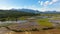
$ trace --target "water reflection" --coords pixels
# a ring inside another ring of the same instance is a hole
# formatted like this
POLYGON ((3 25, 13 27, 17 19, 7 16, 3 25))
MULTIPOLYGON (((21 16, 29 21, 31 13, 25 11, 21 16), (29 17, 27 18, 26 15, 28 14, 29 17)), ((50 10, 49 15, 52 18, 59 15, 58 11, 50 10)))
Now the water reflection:
POLYGON ((17 21, 0 21, 0 25, 2 23, 24 23, 29 21, 25 20, 19 20, 17 21))

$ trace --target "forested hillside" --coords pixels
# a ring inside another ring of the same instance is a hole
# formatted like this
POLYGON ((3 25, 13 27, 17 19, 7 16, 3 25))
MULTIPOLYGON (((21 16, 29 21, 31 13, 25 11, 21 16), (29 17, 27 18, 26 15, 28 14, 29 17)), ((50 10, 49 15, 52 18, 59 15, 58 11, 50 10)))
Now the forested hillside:
POLYGON ((38 15, 38 14, 27 12, 15 10, 0 10, 0 20, 6 20, 6 18, 10 18, 10 19, 14 18, 14 19, 24 16, 34 16, 38 15))

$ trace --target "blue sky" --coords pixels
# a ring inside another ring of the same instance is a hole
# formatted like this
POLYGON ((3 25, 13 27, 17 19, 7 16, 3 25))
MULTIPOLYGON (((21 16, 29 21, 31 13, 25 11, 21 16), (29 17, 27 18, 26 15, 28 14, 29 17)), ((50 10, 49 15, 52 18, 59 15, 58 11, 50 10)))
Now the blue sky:
POLYGON ((35 10, 46 11, 50 10, 53 11, 53 10, 60 11, 60 6, 59 8, 60 4, 60 0, 0 0, 0 9, 9 9, 13 8, 20 9, 24 8, 27 9, 31 9, 35 10))

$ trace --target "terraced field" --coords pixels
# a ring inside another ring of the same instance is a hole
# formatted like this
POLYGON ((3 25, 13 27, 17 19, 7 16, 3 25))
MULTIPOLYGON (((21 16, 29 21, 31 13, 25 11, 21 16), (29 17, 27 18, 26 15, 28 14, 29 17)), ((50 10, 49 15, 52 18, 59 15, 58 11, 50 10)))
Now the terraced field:
POLYGON ((19 23, 12 23, 8 24, 10 23, 1 24, 0 31, 0 33, 4 34, 60 34, 60 29, 56 28, 54 28, 52 22, 49 22, 50 19, 48 18, 43 18, 41 19, 31 19, 30 21, 30 18, 27 22, 19 23), (3 33, 3 32, 4 32, 5 33, 3 33))

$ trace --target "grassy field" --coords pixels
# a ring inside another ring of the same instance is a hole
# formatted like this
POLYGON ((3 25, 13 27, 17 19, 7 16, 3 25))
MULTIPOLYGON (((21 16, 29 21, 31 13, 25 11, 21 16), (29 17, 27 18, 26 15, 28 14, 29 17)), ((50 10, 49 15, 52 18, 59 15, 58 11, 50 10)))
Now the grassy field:
MULTIPOLYGON (((43 28, 48 27, 52 27, 54 25, 50 22, 48 21, 51 19, 47 18, 43 18, 41 19, 42 18, 33 20, 34 21, 37 23, 39 23, 37 24, 42 26, 37 26, 41 28, 43 26, 45 26, 41 29, 38 30, 40 31, 34 31, 30 30, 35 28, 34 27, 33 25, 31 28, 31 23, 33 23, 33 22, 21 23, 22 24, 12 23, 6 23, 8 24, 5 23, 0 25, 1 26, 5 26, 6 28, 6 26, 10 28, 11 29, 10 32, 7 33, 12 34, 60 34, 60 29, 55 28, 57 29, 53 28, 55 29, 51 29, 43 30, 43 28), (18 30, 24 31, 22 32, 16 32, 11 30, 15 30, 13 29, 18 30), (27 32, 27 30, 28 30, 28 31, 27 32), (12 31, 12 32, 11 33, 11 31, 12 31), (33 27, 33 28, 32 28, 32 27, 33 27)), ((25 20, 26 18, 25 17, 21 17, 20 20, 25 20)), ((58 19, 54 17, 53 19, 58 19)))
POLYGON ((43 26, 51 27, 52 25, 52 23, 50 23, 48 18, 43 18, 45 19, 37 19, 38 24, 42 25, 43 26))

